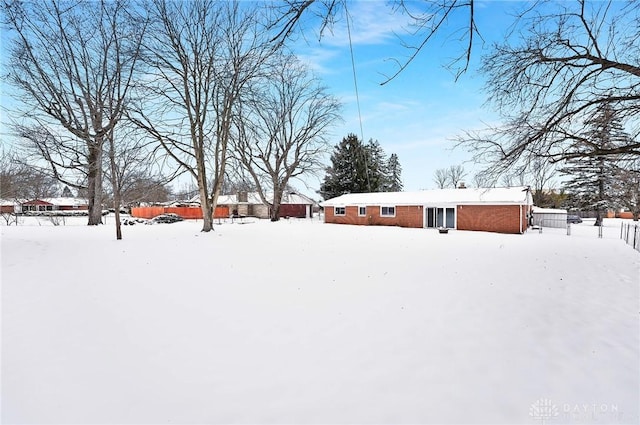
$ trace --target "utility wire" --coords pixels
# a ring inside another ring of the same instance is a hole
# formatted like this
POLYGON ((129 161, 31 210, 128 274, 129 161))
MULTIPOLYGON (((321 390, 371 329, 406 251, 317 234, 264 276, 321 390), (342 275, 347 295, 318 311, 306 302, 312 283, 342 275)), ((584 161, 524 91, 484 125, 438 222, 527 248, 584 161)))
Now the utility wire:
MULTIPOLYGON (((364 149, 364 136, 362 119, 357 78, 353 47, 350 25, 351 16, 350 15, 347 8, 346 2, 344 3, 346 19, 348 36, 353 75, 358 115, 362 144, 364 149)), ((371 193, 371 185, 369 175, 369 167, 367 161, 367 155, 363 152, 363 159, 365 163, 365 167, 367 183, 368 188, 371 193)))

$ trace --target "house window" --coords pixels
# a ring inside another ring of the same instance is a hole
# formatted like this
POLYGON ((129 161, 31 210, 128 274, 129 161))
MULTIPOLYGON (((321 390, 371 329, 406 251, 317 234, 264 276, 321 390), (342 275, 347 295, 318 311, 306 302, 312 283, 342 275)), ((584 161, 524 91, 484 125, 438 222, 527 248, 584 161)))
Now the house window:
POLYGON ((366 207, 362 207, 362 206, 358 208, 358 216, 366 216, 366 207))
POLYGON ((381 207, 380 214, 381 217, 395 217, 395 207, 381 207))
POLYGON ((346 215, 346 211, 345 207, 334 207, 334 216, 344 216, 346 215))

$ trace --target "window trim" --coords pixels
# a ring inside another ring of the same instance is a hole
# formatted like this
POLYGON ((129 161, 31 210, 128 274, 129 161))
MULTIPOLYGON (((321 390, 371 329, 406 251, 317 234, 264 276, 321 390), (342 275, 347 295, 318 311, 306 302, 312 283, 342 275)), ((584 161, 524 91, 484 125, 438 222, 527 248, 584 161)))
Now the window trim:
POLYGON ((361 217, 366 217, 366 206, 359 206, 358 209, 358 216, 361 217), (364 209, 364 213, 363 214, 362 209, 364 209))
POLYGON ((334 216, 346 216, 346 207, 341 207, 335 206, 334 209, 334 216), (342 213, 338 213, 339 208, 340 209, 342 210, 342 213))
POLYGON ((380 206, 380 217, 391 218, 396 217, 396 206, 380 206), (386 208, 387 209, 393 209, 393 214, 384 214, 382 210, 386 208))

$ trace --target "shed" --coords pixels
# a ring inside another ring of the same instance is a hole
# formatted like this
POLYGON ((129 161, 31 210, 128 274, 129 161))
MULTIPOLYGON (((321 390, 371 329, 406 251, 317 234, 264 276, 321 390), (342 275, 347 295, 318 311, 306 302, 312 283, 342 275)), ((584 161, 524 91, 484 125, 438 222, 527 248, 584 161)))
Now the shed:
POLYGON ((540 227, 563 228, 563 229, 567 227, 567 210, 533 207, 533 225, 540 226, 540 227))
POLYGON ((7 214, 13 214, 19 212, 20 212, 21 208, 19 203, 16 201, 4 199, 0 199, 0 213, 7 214))
POLYGON ((527 229, 532 205, 532 197, 528 187, 514 187, 510 188, 478 188, 442 189, 405 192, 351 193, 327 200, 321 203, 325 210, 325 223, 369 225, 386 225, 417 228, 441 228, 485 231, 505 233, 522 233, 527 229))

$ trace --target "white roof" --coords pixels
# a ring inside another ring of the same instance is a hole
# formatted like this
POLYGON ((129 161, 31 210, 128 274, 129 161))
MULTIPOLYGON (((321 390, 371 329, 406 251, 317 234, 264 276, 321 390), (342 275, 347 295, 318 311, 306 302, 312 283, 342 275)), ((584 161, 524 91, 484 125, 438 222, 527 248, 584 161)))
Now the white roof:
MULTIPOLYGON (((247 202, 239 202, 238 199, 237 194, 229 195, 221 195, 218 197, 217 204, 222 205, 248 204, 259 205, 263 204, 262 200, 257 192, 249 192, 247 195, 247 202)), ((305 204, 312 205, 315 201, 301 194, 285 192, 282 197, 281 204, 305 204)), ((268 201, 272 202, 273 198, 273 193, 267 193, 266 197, 268 201)), ((199 203, 199 194, 189 200, 192 202, 199 203)))
POLYGON ((567 210, 561 209, 541 208, 537 207, 533 207, 533 211, 534 213, 547 214, 567 214, 567 210))
POLYGON ((54 198, 44 198, 40 200, 50 203, 54 205, 63 206, 81 206, 88 205, 88 200, 84 198, 66 197, 58 197, 54 198))
POLYGON ((376 205, 389 206, 412 205, 430 205, 434 206, 468 204, 493 204, 532 205, 531 194, 527 187, 513 187, 511 188, 477 188, 455 189, 440 189, 409 192, 392 192, 358 193, 345 194, 322 202, 321 206, 361 206, 376 205))
POLYGON ((19 203, 18 202, 14 200, 4 199, 0 199, 0 205, 5 206, 12 206, 19 205, 19 203))

